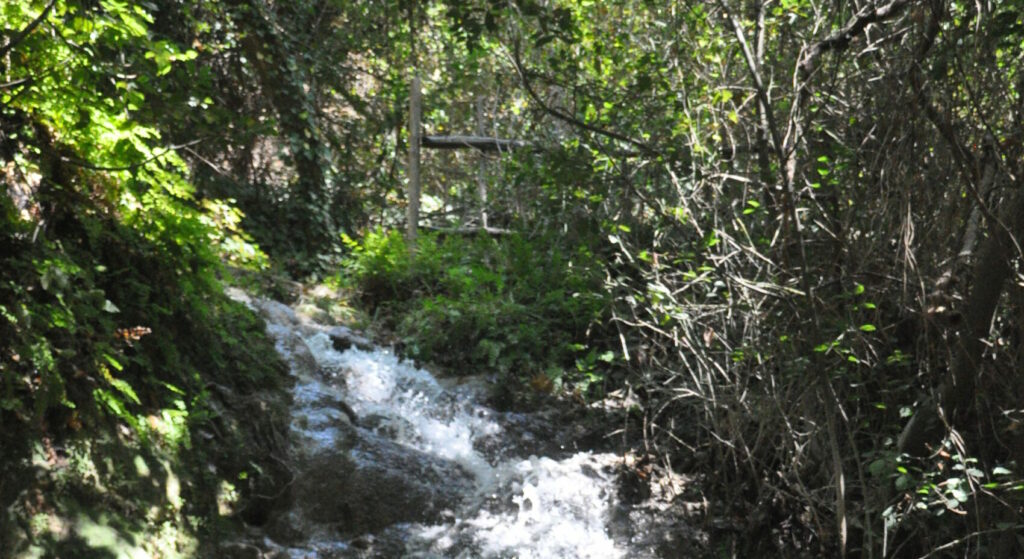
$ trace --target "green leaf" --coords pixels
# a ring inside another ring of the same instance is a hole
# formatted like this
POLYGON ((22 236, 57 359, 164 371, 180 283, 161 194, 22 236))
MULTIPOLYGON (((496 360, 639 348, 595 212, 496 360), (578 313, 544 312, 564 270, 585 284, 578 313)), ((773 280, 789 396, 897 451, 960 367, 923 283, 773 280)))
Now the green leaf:
POLYGON ((185 395, 185 392, 181 389, 174 385, 166 382, 161 382, 161 384, 173 393, 180 395, 185 395))
POLYGON ((133 388, 125 380, 113 378, 115 379, 110 379, 110 384, 120 392, 136 404, 141 404, 141 403, 133 388))
POLYGON ((876 327, 874 325, 870 324, 864 324, 859 327, 860 330, 864 332, 872 332, 876 331, 876 327))
POLYGON ((889 461, 884 458, 880 458, 875 460, 868 466, 868 470, 871 475, 875 477, 879 477, 886 473, 888 469, 889 461))
POLYGON ((123 365, 119 362, 112 356, 108 354, 103 354, 103 356, 108 363, 115 369, 118 371, 123 371, 123 365))

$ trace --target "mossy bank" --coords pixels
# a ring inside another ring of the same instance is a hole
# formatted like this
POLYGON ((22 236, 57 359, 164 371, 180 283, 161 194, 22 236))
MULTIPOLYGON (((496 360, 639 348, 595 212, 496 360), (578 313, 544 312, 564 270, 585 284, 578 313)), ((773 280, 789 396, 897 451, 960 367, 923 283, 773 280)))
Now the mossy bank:
POLYGON ((264 334, 264 324, 250 310, 223 295, 224 271, 214 250, 191 237, 166 235, 146 236, 93 204, 61 205, 49 214, 42 233, 37 221, 23 219, 9 198, 0 196, 0 423, 0 557, 210 557, 207 548, 228 537, 243 519, 255 523, 288 479, 284 458, 287 430, 288 372, 264 334))

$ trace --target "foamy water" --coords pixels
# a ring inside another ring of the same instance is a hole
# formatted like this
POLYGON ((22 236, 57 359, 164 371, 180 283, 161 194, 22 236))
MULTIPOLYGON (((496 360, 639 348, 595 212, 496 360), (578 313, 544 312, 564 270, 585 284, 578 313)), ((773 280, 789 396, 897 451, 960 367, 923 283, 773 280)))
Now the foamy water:
MULTIPOLYGON (((500 413, 483 406, 472 389, 446 388, 430 373, 396 357, 389 349, 335 351, 330 337, 307 327, 301 336, 320 369, 319 374, 299 376, 294 387, 293 433, 312 448, 329 448, 342 440, 340 401, 347 403, 361 420, 358 431, 382 437, 436 457, 457 463, 472 479, 461 506, 436 525, 398 525, 405 557, 617 558, 628 555, 608 534, 609 511, 614 502, 614 455, 581 452, 563 459, 517 455, 513 440, 500 446, 504 452, 482 453, 480 439, 499 440, 504 436, 500 413)), ((348 541, 318 541, 303 549, 290 549, 291 557, 347 557, 348 541)), ((290 326, 270 325, 270 332, 282 340, 290 326)), ((287 359, 296 358, 281 342, 278 348, 287 359)))

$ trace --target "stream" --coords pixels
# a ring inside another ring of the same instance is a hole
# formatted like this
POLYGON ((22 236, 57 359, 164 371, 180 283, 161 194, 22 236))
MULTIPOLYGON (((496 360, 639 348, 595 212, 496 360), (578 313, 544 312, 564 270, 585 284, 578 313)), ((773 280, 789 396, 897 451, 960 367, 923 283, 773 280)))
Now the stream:
POLYGON ((291 422, 294 476, 287 500, 264 529, 260 547, 275 559, 399 557, 508 558, 610 558, 677 557, 679 535, 663 526, 666 506, 627 504, 621 500, 622 455, 576 448, 555 415, 540 413, 498 412, 484 403, 492 383, 484 374, 441 379, 344 328, 321 324, 283 304, 246 298, 246 302, 264 316, 279 351, 288 362, 294 379, 291 422))

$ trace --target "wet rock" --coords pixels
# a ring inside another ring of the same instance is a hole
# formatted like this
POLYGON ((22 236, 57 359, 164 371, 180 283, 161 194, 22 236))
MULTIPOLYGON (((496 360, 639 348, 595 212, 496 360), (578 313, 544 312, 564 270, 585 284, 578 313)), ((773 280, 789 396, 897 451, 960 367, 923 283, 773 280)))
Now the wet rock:
POLYGON ((219 545, 218 556, 224 559, 264 559, 265 556, 261 549, 252 544, 237 542, 230 542, 219 545))
MULTIPOLYGON (((306 404, 304 407, 308 410, 319 410, 330 409, 341 412, 346 416, 350 423, 354 425, 358 423, 358 418, 354 410, 342 399, 345 395, 342 387, 332 386, 330 392, 317 394, 311 397, 306 396, 307 400, 300 400, 301 403, 306 404)), ((317 386, 323 387, 325 385, 321 384, 317 386)))
POLYGON ((296 312, 308 320, 314 322, 314 323, 327 324, 331 322, 330 314, 325 310, 311 303, 304 303, 296 307, 296 312))
POLYGON ((357 549, 361 549, 365 550, 371 548, 375 542, 375 538, 371 534, 367 534, 356 538, 351 542, 351 546, 357 549))
POLYGON ((231 299, 242 304, 251 306, 253 301, 252 300, 248 293, 241 289, 236 287, 227 287, 225 290, 225 294, 231 299))
POLYGON ((474 440, 474 448, 489 458, 504 460, 516 456, 568 456, 574 452, 571 439, 566 438, 558 429, 559 422, 555 418, 540 414, 508 413, 495 413, 494 418, 502 426, 500 432, 479 436, 474 440))
POLYGON ((287 325, 295 325, 299 324, 299 320, 293 309, 287 305, 276 301, 259 299, 254 299, 251 304, 268 323, 287 325))
POLYGON ((326 408, 318 410, 311 410, 298 414, 293 418, 292 427, 300 432, 294 440, 296 444, 295 450, 313 454, 329 449, 334 445, 347 445, 356 435, 355 430, 348 416, 334 408, 326 408))
POLYGON ((334 402, 333 403, 333 407, 344 413, 349 420, 352 425, 359 425, 358 417, 356 413, 350 405, 343 401, 339 400, 334 402))
POLYGON ((278 342, 278 350, 287 357, 292 373, 299 376, 306 376, 319 375, 321 371, 319 366, 309 347, 303 339, 293 333, 289 332, 279 337, 278 342))
MULTIPOLYGON (((278 515, 273 518, 264 526, 264 530, 273 540, 275 546, 281 544, 299 544, 311 539, 315 532, 314 527, 305 522, 296 510, 278 511, 278 515)), ((293 508, 296 504, 290 503, 293 508)))
POLYGON ((457 464, 422 452, 366 432, 348 452, 328 450, 306 458, 292 490, 291 501, 297 513, 280 519, 275 529, 276 535, 295 541, 298 533, 309 533, 326 529, 338 535, 347 536, 375 532, 397 523, 414 522, 430 523, 442 518, 444 511, 455 508, 464 494, 472 487, 472 478, 457 464))
POLYGON ((414 426, 409 421, 402 418, 391 417, 376 413, 372 413, 365 416, 359 425, 364 428, 374 432, 378 435, 391 439, 396 438, 402 430, 414 430, 414 426))
POLYGON ((349 328, 342 326, 336 326, 328 329, 327 334, 332 341, 334 348, 338 351, 344 351, 353 347, 364 350, 371 350, 373 346, 372 342, 365 337, 349 328))

